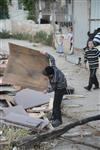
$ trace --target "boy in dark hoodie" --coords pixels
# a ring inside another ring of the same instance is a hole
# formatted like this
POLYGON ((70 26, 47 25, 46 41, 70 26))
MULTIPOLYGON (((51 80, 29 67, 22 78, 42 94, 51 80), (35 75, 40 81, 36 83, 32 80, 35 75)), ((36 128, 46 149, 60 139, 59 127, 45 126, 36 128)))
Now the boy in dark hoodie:
POLYGON ((45 94, 46 92, 50 93, 48 92, 53 92, 54 90, 54 100, 53 104, 52 119, 51 117, 52 121, 52 126, 55 127, 60 126, 58 125, 62 124, 61 108, 61 104, 62 100, 64 94, 69 94, 67 90, 67 82, 65 77, 63 73, 63 72, 60 71, 55 65, 55 61, 54 57, 53 57, 47 53, 46 54, 47 56, 51 62, 51 66, 47 66, 43 71, 43 75, 47 76, 49 80, 50 84, 50 85, 46 91, 45 94))

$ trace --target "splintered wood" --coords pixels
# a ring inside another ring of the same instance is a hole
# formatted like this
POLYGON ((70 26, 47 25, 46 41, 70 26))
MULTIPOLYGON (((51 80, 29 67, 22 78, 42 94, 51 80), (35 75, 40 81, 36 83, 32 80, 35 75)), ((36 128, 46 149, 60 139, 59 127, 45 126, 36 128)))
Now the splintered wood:
POLYGON ((24 88, 29 88, 34 89, 40 91, 42 91, 46 89, 48 83, 47 78, 42 75, 42 72, 45 67, 49 65, 49 63, 48 58, 44 55, 42 54, 38 51, 32 49, 17 45, 9 43, 10 53, 10 55, 8 61, 7 67, 4 74, 3 83, 9 83, 14 85, 18 85, 24 88))

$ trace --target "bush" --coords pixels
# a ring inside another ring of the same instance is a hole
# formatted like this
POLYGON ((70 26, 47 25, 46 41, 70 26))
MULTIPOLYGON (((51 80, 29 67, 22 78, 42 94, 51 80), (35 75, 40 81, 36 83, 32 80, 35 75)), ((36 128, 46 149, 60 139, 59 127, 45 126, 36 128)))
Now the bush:
POLYGON ((26 40, 33 41, 33 39, 32 35, 25 33, 13 33, 11 37, 15 39, 22 40, 26 40))
POLYGON ((39 31, 39 33, 38 31, 34 37, 34 42, 40 43, 39 42, 43 44, 45 44, 51 46, 52 45, 53 35, 51 34, 47 34, 47 33, 43 31, 39 31))
POLYGON ((12 35, 9 31, 3 30, 4 31, 0 32, 0 38, 4 39, 11 38, 19 40, 27 40, 31 42, 35 42, 40 43, 47 45, 52 46, 53 38, 53 34, 52 33, 50 34, 45 33, 47 32, 41 31, 37 32, 35 36, 34 37, 30 34, 26 33, 12 33, 12 35))
POLYGON ((4 30, 3 29, 1 33, 0 31, 0 38, 6 39, 4 38, 10 38, 11 36, 9 31, 4 30))
POLYGON ((53 33, 49 34, 46 41, 46 45, 52 46, 53 42, 53 34, 51 34, 53 33))
POLYGON ((17 39, 20 40, 26 40, 33 41, 33 36, 29 34, 25 33, 12 33, 12 34, 8 31, 4 30, 3 29, 1 33, 0 31, 0 38, 4 39, 11 38, 17 39))
POLYGON ((43 31, 39 31, 39 33, 38 31, 34 37, 34 41, 38 43, 39 42, 46 44, 45 43, 45 42, 47 38, 47 33, 43 31))

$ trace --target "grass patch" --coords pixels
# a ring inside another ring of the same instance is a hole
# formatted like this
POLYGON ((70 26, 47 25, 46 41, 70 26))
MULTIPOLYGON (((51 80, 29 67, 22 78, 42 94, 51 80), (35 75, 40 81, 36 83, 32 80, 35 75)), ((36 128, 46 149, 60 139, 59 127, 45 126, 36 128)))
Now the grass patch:
POLYGON ((11 144, 10 143, 14 140, 18 138, 22 137, 29 134, 29 131, 28 130, 23 128, 24 129, 15 127, 14 126, 2 125, 2 128, 1 129, 3 133, 2 132, 2 136, 4 136, 9 144, 10 145, 7 145, 3 147, 1 147, 5 150, 11 150, 12 148, 11 144))

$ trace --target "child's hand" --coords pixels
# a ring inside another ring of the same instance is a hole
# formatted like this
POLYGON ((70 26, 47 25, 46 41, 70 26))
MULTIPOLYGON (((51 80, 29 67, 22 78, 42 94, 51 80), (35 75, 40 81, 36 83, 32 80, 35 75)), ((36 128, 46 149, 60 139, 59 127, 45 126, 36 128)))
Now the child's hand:
POLYGON ((41 51, 39 52, 45 55, 48 53, 45 51, 41 51))

